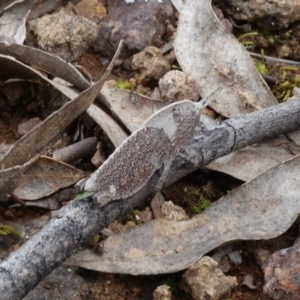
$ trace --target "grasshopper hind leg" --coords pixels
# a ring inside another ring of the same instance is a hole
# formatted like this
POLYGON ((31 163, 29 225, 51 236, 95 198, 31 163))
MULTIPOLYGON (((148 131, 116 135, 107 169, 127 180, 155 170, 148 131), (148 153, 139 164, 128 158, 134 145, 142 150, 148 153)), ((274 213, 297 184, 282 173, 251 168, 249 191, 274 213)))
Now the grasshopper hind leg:
POLYGON ((163 187, 166 180, 167 180, 171 165, 173 161, 174 160, 169 160, 165 162, 164 162, 162 166, 162 168, 163 170, 158 182, 155 187, 157 191, 160 191, 163 187))

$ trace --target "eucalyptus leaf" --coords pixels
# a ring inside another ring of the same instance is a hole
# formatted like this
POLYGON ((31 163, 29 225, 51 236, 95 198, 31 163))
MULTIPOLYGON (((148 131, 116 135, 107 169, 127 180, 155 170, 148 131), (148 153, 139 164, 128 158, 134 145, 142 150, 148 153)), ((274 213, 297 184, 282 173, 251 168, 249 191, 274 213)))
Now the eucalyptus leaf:
POLYGON ((200 93, 202 97, 206 96, 218 87, 222 87, 223 89, 219 96, 209 105, 223 116, 230 117, 239 116, 251 111, 264 108, 278 103, 269 88, 256 69, 248 53, 230 32, 225 29, 212 10, 210 1, 206 0, 187 0, 180 12, 179 23, 176 36, 174 43, 174 47, 177 59, 183 71, 194 78, 200 87, 200 93))
POLYGON ((152 274, 176 272, 186 268, 193 264, 205 254, 217 247, 230 241, 239 240, 249 240, 268 239, 278 236, 287 230, 296 219, 300 211, 300 192, 299 188, 300 176, 300 156, 295 157, 270 169, 248 182, 242 185, 216 202, 203 212, 190 220, 177 222, 164 219, 155 220, 125 231, 110 237, 100 244, 98 254, 93 251, 86 249, 74 255, 68 260, 67 264, 103 272, 133 274, 152 274), (176 251, 180 246, 181 252, 176 251))
POLYGON ((62 188, 67 187, 75 183, 79 180, 87 176, 88 174, 72 166, 45 156, 41 156, 36 163, 31 166, 22 176, 18 183, 18 187, 15 189, 14 194, 20 198, 26 200, 36 200, 49 195, 53 193, 62 188))

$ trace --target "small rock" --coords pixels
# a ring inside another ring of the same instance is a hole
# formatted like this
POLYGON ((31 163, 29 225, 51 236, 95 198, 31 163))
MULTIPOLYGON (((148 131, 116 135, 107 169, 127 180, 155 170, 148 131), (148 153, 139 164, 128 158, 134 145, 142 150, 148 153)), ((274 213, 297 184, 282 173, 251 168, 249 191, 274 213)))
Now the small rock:
POLYGON ((74 10, 77 14, 78 15, 86 18, 98 24, 101 20, 105 18, 106 14, 106 8, 100 3, 96 0, 83 0, 74 6, 74 10))
POLYGON ((172 201, 167 201, 162 205, 161 210, 163 217, 169 220, 180 221, 189 219, 183 208, 180 207, 176 205, 174 205, 172 201))
POLYGON ((132 228, 136 227, 136 223, 133 221, 127 221, 126 224, 126 228, 132 228))
POLYGON ((143 211, 139 212, 138 216, 139 216, 140 221, 144 223, 151 221, 153 219, 153 215, 149 207, 146 207, 143 211))
POLYGON ((114 221, 108 226, 108 230, 109 229, 115 233, 119 233, 125 229, 127 228, 122 224, 117 221, 114 221))
POLYGON ((265 285, 264 286, 264 292, 274 299, 287 300, 299 300, 300 280, 300 243, 298 240, 294 246, 286 249, 283 249, 272 254, 263 266, 264 270, 265 285))
POLYGON ((244 20, 250 22, 256 22, 259 26, 273 30, 276 30, 286 28, 292 23, 296 21, 300 20, 300 7, 298 1, 284 0, 277 1, 271 0, 257 0, 247 1, 234 0, 230 1, 221 1, 221 8, 225 10, 228 14, 239 20, 244 20))
POLYGON ((262 266, 267 260, 270 256, 270 251, 269 251, 265 249, 263 249, 259 247, 260 248, 255 249, 254 252, 254 256, 256 263, 260 266, 262 266))
POLYGON ((176 247, 175 251, 178 255, 179 254, 181 253, 183 249, 181 245, 178 245, 180 246, 176 247))
POLYGON ((223 273, 225 273, 229 271, 231 266, 230 265, 229 259, 227 255, 225 255, 221 257, 217 260, 213 255, 212 258, 218 262, 218 266, 223 273))
POLYGON ((236 250, 231 252, 228 255, 229 258, 232 263, 238 265, 236 264, 241 264, 242 262, 242 258, 240 254, 240 251, 236 250))
POLYGON ((99 26, 98 37, 93 47, 94 51, 99 52, 102 56, 111 57, 116 50, 120 40, 124 39, 124 45, 120 57, 127 58, 133 54, 141 51, 147 46, 154 45, 152 46, 160 47, 163 43, 162 39, 166 34, 167 26, 166 21, 172 18, 174 14, 173 6, 170 1, 164 1, 160 4, 157 0, 141 1, 137 1, 133 4, 127 5, 124 0, 116 0, 112 1, 108 1, 107 9, 108 13, 105 19, 100 22, 99 26))
POLYGON ((160 193, 156 193, 156 194, 152 200, 150 204, 153 215, 155 219, 162 218, 163 216, 161 211, 161 207, 165 201, 164 196, 160 193))
MULTIPOLYGON (((97 25, 91 21, 79 16, 74 17, 63 13, 57 13, 50 15, 46 15, 38 19, 29 21, 28 24, 28 36, 33 36, 33 44, 37 44, 39 48, 45 51, 56 55, 67 61, 77 61, 80 57, 95 40, 97 35, 97 25)), ((31 45, 32 41, 29 38, 27 42, 31 45)))
POLYGON ((141 52, 134 55, 132 62, 132 69, 136 71, 138 77, 137 81, 142 84, 151 80, 158 80, 165 74, 169 71, 171 67, 167 60, 164 57, 158 48, 151 46, 145 48, 145 50, 141 52))
POLYGON ((291 54, 292 50, 288 45, 284 44, 282 45, 281 45, 277 47, 276 48, 276 52, 279 58, 283 58, 287 57, 291 54))
POLYGON ((192 77, 187 75, 183 72, 176 70, 172 70, 165 74, 159 81, 159 88, 162 99, 167 102, 173 102, 180 101, 186 99, 193 101, 197 101, 200 95, 199 91, 199 87, 196 81, 192 77))
POLYGON ((239 250, 234 250, 235 247, 237 247, 237 244, 233 242, 219 247, 215 250, 215 252, 212 257, 217 263, 218 261, 218 266, 221 270, 221 271, 225 273, 229 271, 231 267, 231 264, 236 264, 234 265, 241 264, 242 262, 242 258, 239 250))
POLYGON ((251 275, 247 274, 244 278, 244 280, 242 284, 240 285, 244 285, 251 289, 255 289, 257 288, 253 283, 253 277, 251 275))
POLYGON ((229 276, 225 276, 222 272, 218 267, 218 263, 208 256, 204 256, 184 273, 182 280, 183 280, 182 285, 185 289, 185 290, 190 292, 195 300, 206 300, 211 299, 215 300, 219 299, 229 293, 230 290, 237 285, 236 277, 229 276))
POLYGON ((300 97, 300 88, 296 87, 294 87, 293 91, 292 95, 293 93, 293 96, 298 97, 300 97))
POLYGON ((230 23, 229 19, 225 18, 223 13, 222 10, 217 7, 213 5, 212 8, 212 9, 218 18, 226 29, 231 32, 233 30, 233 26, 231 22, 230 23))
POLYGON ((153 294, 153 300, 170 300, 172 299, 172 295, 170 286, 163 284, 165 285, 161 285, 156 288, 153 294))

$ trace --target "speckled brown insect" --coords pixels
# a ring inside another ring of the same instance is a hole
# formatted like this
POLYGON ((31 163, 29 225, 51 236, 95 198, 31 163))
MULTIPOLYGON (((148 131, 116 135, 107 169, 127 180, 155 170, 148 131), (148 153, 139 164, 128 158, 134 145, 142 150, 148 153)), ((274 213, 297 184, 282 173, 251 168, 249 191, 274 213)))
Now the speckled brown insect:
POLYGON ((82 190, 96 193, 92 196, 98 205, 102 206, 113 200, 117 200, 131 196, 142 188, 154 173, 157 170, 163 167, 163 171, 156 189, 161 189, 169 171, 171 164, 180 151, 192 137, 196 125, 199 119, 201 111, 207 104, 212 99, 219 93, 220 89, 218 89, 209 96, 198 103, 187 100, 180 101, 172 104, 160 110, 146 120, 142 127, 125 140, 105 162, 102 166, 87 178, 80 181, 77 186, 82 190))

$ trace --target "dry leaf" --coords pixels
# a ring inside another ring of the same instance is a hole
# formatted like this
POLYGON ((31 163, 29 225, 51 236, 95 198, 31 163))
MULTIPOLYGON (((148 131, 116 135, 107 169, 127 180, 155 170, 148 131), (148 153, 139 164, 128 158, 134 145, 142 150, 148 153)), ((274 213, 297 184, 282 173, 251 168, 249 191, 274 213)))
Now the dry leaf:
POLYGON ((8 46, 14 43, 23 44, 26 36, 26 26, 25 26, 27 18, 33 5, 33 1, 13 1, 15 2, 9 1, 3 1, 0 5, 0 11, 2 14, 0 18, 0 41, 4 43, 8 46))
POLYGON ((289 141, 283 136, 264 142, 254 146, 250 146, 217 159, 204 167, 212 170, 222 172, 244 181, 248 181, 254 178, 268 169, 283 162, 284 161, 290 159, 296 155, 300 155, 300 147, 295 145, 289 141))
POLYGON ((81 179, 87 176, 88 174, 72 166, 65 163, 60 162, 53 159, 45 156, 41 156, 36 163, 31 166, 23 175, 20 180, 17 187, 14 192, 19 198, 26 200, 36 200, 49 195, 55 192, 61 188, 65 188, 75 183, 81 179))
POLYGON ((183 71, 194 78, 200 86, 201 96, 206 96, 218 87, 222 87, 223 89, 219 96, 209 105, 215 110, 222 115, 228 117, 233 117, 238 115, 242 115, 253 110, 260 109, 273 105, 277 103, 269 88, 257 71, 248 53, 230 32, 225 29, 212 10, 210 1, 206 0, 187 0, 180 12, 180 17, 174 47, 177 59, 183 71))
MULTIPOLYGON (((87 112, 94 120, 103 130, 107 135, 112 142, 115 147, 118 147, 128 136, 125 131, 121 128, 116 121, 103 110, 93 104, 91 104, 89 108, 88 107, 87 112)), ((75 99, 78 95, 78 93, 71 88, 60 84, 60 86, 59 90, 64 92, 63 93, 70 99, 75 99)), ((57 82, 56 85, 58 84, 57 82)))
MULTIPOLYGON (((16 142, 10 149, 5 156, 0 162, 1 170, 0 187, 2 187, 0 201, 6 201, 16 186, 22 174, 28 166, 29 160, 31 164, 37 156, 44 148, 51 141, 61 132, 77 117, 88 108, 97 96, 113 66, 115 60, 119 53, 122 43, 120 43, 118 50, 107 70, 102 78, 93 85, 83 92, 77 97, 52 114, 40 124, 16 142), (13 168, 21 169, 17 172, 13 168)), ((0 55, 0 63, 1 69, 5 70, 5 76, 11 75, 18 78, 43 79, 59 89, 61 86, 49 80, 28 66, 17 61, 12 57, 0 55)))
POLYGON ((116 148, 122 144, 122 143, 128 136, 125 132, 111 117, 98 107, 92 104, 87 110, 87 112, 103 130, 105 132, 116 148))
POLYGON ((159 101, 155 100, 131 91, 118 89, 116 86, 115 81, 111 80, 106 82, 102 88, 101 93, 105 98, 109 107, 113 112, 123 123, 127 127, 130 132, 133 132, 140 129, 145 120, 149 118, 154 112, 169 104, 159 101))
MULTIPOLYGON (((40 151, 75 119, 89 107, 98 94, 104 83, 106 78, 110 72, 114 61, 118 54, 118 52, 102 78, 89 88, 80 94, 74 100, 67 103, 61 108, 52 114, 40 124, 27 134, 17 141, 14 145, 8 152, 4 158, 0 163, 2 167, 7 168, 12 166, 21 164, 29 160, 33 156, 40 151)), ((10 57, 0 56, 2 60, 11 67, 14 67, 21 72, 34 76, 39 76, 44 79, 44 77, 30 68, 10 57)), ((46 80, 60 90, 61 85, 58 84, 52 81, 46 80)))
POLYGON ((20 179, 23 173, 38 159, 38 155, 37 155, 30 160, 22 165, 18 165, 8 168, 2 170, 1 168, 0 172, 0 202, 4 202, 8 200, 13 191, 17 186, 20 179))
POLYGON ((178 222, 160 219, 136 227, 106 239, 101 245, 101 254, 97 254, 90 250, 81 251, 67 261, 67 264, 103 272, 134 274, 151 274, 177 272, 188 267, 209 251, 227 242, 237 240, 269 239, 278 236, 287 230, 296 219, 300 211, 300 204, 299 200, 300 192, 299 188, 300 176, 300 155, 270 169, 249 182, 239 187, 216 202, 202 213, 190 220, 178 222), (180 245, 183 250, 179 253, 175 252, 180 245))

